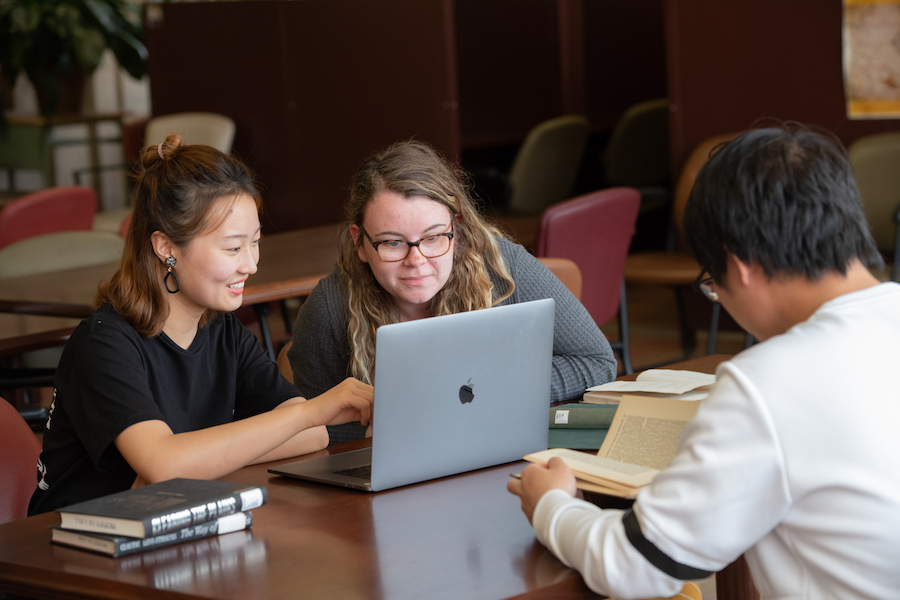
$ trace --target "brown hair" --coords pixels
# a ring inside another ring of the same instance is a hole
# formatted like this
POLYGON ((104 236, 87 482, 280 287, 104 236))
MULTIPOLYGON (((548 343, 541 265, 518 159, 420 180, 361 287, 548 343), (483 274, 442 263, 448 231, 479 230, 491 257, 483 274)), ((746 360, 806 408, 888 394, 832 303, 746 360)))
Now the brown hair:
POLYGON ((406 198, 422 196, 447 207, 451 214, 460 216, 454 223, 454 238, 453 265, 447 282, 432 300, 428 309, 429 316, 445 315, 490 307, 511 295, 515 285, 500 254, 496 238, 503 235, 497 228, 487 223, 478 211, 468 193, 467 178, 460 168, 441 157, 432 147, 420 142, 411 141, 398 143, 368 158, 359 169, 352 182, 345 223, 340 236, 340 254, 338 265, 347 283, 349 313, 348 334, 351 346, 351 373, 362 381, 371 382, 374 374, 375 332, 379 326, 399 321, 399 313, 390 294, 379 285, 369 267, 359 259, 358 250, 366 236, 360 234, 355 242, 348 230, 354 224, 361 228, 367 206, 374 197, 384 191, 394 192, 406 198), (496 272, 506 284, 502 289, 495 290, 488 271, 496 272))
MULTIPOLYGON (((152 338, 161 332, 169 312, 162 281, 167 269, 154 252, 150 236, 157 231, 163 233, 178 247, 186 247, 199 235, 216 224, 210 222, 211 211, 220 199, 248 195, 261 209, 261 199, 251 172, 241 161, 212 147, 200 145, 183 145, 179 135, 172 132, 160 146, 151 146, 144 149, 134 173, 133 214, 126 238, 120 267, 110 281, 100 286, 94 305, 108 304, 121 314, 138 333, 152 338)), ((201 327, 218 313, 208 308, 199 322, 201 327)))

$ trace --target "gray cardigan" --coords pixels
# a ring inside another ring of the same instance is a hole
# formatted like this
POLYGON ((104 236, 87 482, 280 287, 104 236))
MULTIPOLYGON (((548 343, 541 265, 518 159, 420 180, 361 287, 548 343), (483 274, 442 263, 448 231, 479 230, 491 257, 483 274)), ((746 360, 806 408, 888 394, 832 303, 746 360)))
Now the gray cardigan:
MULTIPOLYGON (((504 239, 498 239, 500 253, 516 285, 514 293, 499 304, 505 305, 552 297, 556 302, 550 401, 580 399, 586 388, 610 381, 616 377, 617 362, 608 342, 585 308, 547 268, 521 246, 504 239)), ((311 398, 320 395, 350 375, 350 348, 347 331, 348 317, 343 277, 336 270, 319 283, 300 307, 293 335, 293 344, 288 353, 296 385, 304 397, 311 398)), ((362 438, 366 430, 358 423, 329 427, 332 444, 362 438)), ((504 289, 503 281, 495 273, 490 274, 496 289, 504 289)))

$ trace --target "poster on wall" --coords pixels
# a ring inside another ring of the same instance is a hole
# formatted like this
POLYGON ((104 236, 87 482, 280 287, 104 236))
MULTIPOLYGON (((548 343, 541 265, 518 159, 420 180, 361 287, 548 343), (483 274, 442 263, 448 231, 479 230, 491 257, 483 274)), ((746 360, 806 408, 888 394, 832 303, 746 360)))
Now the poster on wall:
POLYGON ((844 7, 843 34, 843 66, 848 118, 853 119, 900 118, 900 0, 843 0, 844 7))

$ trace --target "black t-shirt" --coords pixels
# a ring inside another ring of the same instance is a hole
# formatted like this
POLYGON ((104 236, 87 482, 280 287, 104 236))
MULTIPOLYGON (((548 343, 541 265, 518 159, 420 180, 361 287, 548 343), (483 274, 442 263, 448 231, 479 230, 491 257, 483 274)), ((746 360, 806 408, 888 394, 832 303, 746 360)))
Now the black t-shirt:
POLYGON ((189 349, 182 349, 164 334, 151 338, 140 335, 110 306, 102 306, 78 326, 66 346, 56 372, 53 402, 38 466, 38 487, 30 501, 30 516, 130 488, 136 475, 112 442, 130 425, 149 420, 163 420, 176 433, 200 430, 269 411, 299 393, 281 374, 254 337, 230 312, 220 316, 199 330, 189 349))

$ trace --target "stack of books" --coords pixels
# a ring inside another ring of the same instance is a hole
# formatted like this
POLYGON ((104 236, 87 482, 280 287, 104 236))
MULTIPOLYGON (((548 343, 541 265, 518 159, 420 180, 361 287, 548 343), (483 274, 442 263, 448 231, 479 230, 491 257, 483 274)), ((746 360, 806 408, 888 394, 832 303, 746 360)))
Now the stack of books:
POLYGON ((59 510, 61 524, 51 526, 51 541, 58 544, 84 549, 115 557, 192 540, 243 530, 251 526, 252 517, 249 511, 266 503, 267 491, 265 487, 230 482, 188 479, 173 479, 82 502, 59 510))
POLYGON ((638 374, 636 381, 616 381, 588 388, 583 395, 581 402, 562 404, 551 407, 550 412, 548 447, 581 450, 597 450, 601 448, 607 436, 623 396, 627 394, 639 394, 648 398, 675 399, 683 401, 696 401, 707 397, 715 380, 715 375, 683 370, 661 369, 651 369, 638 374))
POLYGON ((608 431, 596 454, 558 447, 527 455, 523 459, 544 465, 553 457, 560 457, 575 474, 577 487, 584 491, 628 499, 634 498, 641 489, 649 484, 658 473, 667 467, 676 454, 683 431, 698 409, 700 401, 667 397, 627 395, 621 397, 608 431))

